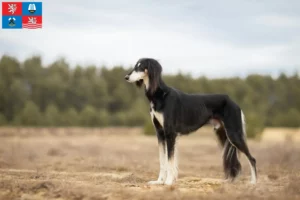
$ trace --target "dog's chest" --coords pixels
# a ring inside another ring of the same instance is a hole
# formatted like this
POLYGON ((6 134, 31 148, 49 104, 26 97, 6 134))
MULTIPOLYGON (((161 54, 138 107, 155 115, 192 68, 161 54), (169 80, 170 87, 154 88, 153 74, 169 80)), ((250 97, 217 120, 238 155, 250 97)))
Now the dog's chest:
POLYGON ((163 128, 164 123, 164 119, 163 114, 164 113, 158 112, 155 110, 155 106, 153 102, 151 102, 150 105, 150 111, 151 119, 154 120, 154 116, 163 128))

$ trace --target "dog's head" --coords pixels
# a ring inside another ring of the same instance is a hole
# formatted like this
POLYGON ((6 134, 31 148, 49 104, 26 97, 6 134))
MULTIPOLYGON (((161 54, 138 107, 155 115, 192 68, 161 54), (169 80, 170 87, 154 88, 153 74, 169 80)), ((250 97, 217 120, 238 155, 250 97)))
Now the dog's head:
POLYGON ((157 88, 158 87, 161 76, 162 68, 158 61, 154 59, 150 58, 140 58, 135 65, 135 67, 125 76, 125 80, 132 83, 136 83, 137 86, 140 87, 144 84, 145 85, 147 90, 148 90, 152 93, 154 93, 157 88))

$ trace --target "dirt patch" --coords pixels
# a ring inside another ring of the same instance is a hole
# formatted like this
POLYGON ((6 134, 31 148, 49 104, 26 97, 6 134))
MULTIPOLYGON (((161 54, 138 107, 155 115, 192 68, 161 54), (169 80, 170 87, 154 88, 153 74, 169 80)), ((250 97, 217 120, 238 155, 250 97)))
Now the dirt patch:
POLYGON ((300 128, 265 128, 260 139, 264 142, 275 143, 292 142, 300 142, 300 128))
POLYGON ((299 171, 300 165, 300 149, 296 143, 271 144, 267 142, 249 141, 249 146, 253 156, 257 159, 258 173, 258 182, 255 186, 250 184, 250 170, 247 160, 242 155, 241 159, 243 170, 239 178, 233 182, 224 182, 222 167, 222 153, 211 131, 199 132, 179 139, 179 178, 175 186, 150 186, 145 183, 158 177, 159 166, 158 151, 156 137, 140 135, 135 132, 127 135, 122 133, 112 134, 112 128, 109 134, 96 134, 85 129, 83 135, 54 133, 49 130, 47 134, 41 136, 36 132, 32 133, 28 132, 26 137, 22 135, 0 137, 0 199, 8 200, 13 199, 103 199, 216 199, 300 199, 300 175, 299 171))

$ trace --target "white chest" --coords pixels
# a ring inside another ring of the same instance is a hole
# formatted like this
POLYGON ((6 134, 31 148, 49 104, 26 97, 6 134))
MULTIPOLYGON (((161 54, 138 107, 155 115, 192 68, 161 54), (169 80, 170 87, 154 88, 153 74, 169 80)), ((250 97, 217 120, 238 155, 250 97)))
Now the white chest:
POLYGON ((150 103, 151 111, 150 113, 152 121, 153 120, 154 116, 163 128, 164 122, 164 120, 163 113, 157 112, 154 110, 154 106, 152 102, 150 103))

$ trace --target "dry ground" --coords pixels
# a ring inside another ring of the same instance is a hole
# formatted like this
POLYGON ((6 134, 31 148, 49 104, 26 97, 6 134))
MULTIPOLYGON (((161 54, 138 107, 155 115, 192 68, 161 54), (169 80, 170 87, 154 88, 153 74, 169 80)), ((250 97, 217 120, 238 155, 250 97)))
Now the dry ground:
POLYGON ((211 130, 204 129, 187 137, 181 137, 178 144, 179 148, 179 180, 174 187, 164 186, 148 186, 146 183, 157 178, 159 165, 157 143, 155 136, 142 136, 139 129, 55 129, 24 129, 2 128, 0 132, 0 198, 5 200, 14 199, 119 199, 300 199, 300 154, 299 143, 288 142, 272 143, 265 140, 263 142, 249 141, 249 146, 253 155, 257 158, 258 176, 258 182, 255 186, 250 184, 250 170, 247 161, 244 156, 241 157, 243 169, 241 176, 233 183, 227 183, 223 182, 221 151, 216 142, 211 130))

